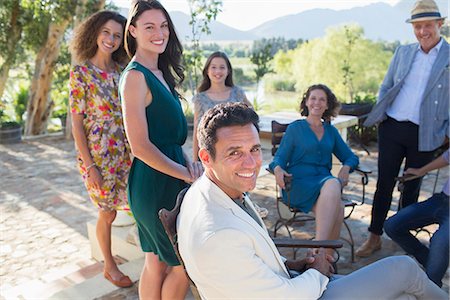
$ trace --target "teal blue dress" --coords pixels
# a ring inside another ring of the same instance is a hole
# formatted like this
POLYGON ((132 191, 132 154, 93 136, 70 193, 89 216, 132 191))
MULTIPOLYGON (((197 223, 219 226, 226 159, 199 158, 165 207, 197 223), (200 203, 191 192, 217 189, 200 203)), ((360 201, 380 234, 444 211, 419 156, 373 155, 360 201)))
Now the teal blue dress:
MULTIPOLYGON (((356 168, 359 163, 359 159, 350 149, 340 135, 337 129, 332 125, 326 122, 323 123, 324 129, 324 134, 320 141, 310 127, 309 123, 304 119, 292 122, 288 127, 279 147, 269 168, 272 170, 278 165, 293 176, 292 187, 290 195, 291 206, 292 206, 306 213, 310 211, 316 202, 323 184, 330 178, 334 178, 331 173, 332 165, 332 153, 340 160, 343 165, 349 166, 352 172, 356 168)), ((283 200, 287 202, 287 194, 283 190, 283 200)))
MULTIPOLYGON (((128 201, 137 224, 141 246, 144 252, 151 252, 159 256, 160 260, 171 266, 179 265, 179 262, 169 240, 159 219, 158 212, 162 207, 171 210, 175 205, 177 193, 186 186, 186 182, 160 172, 154 169, 135 157, 132 164, 128 181, 128 201)), ((180 101, 175 91, 172 87, 170 93, 166 88, 152 72, 137 62, 133 61, 125 69, 122 76, 130 70, 135 70, 143 73, 147 84, 152 94, 152 103, 145 108, 147 121, 147 127, 150 141, 166 156, 176 162, 185 165, 182 147, 187 137, 187 125, 180 101)))

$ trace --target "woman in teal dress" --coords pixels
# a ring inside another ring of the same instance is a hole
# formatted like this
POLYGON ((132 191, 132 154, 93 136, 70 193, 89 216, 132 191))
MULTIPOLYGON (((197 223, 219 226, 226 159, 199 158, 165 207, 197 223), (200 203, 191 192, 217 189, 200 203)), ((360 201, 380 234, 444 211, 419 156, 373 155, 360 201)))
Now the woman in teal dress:
MULTIPOLYGON (((339 104, 335 96, 327 86, 320 84, 309 87, 304 95, 300 107, 301 113, 306 119, 297 120, 289 125, 269 169, 274 171, 277 184, 284 189, 284 176, 292 176, 291 205, 306 213, 312 210, 316 218, 316 240, 338 239, 344 215, 344 209, 341 199, 341 191, 343 186, 347 185, 350 172, 358 165, 359 159, 344 142, 336 128, 330 124, 330 119, 338 114, 339 104), (337 177, 331 175, 332 163, 332 153, 341 161, 342 166, 337 177)), ((288 197, 283 190, 283 200, 288 197)))
POLYGON ((131 210, 136 218, 141 246, 145 254, 145 263, 139 283, 139 295, 141 299, 184 299, 188 286, 188 281, 183 268, 177 258, 158 217, 158 211, 162 208, 173 209, 177 194, 186 184, 194 181, 202 172, 201 163, 191 163, 181 148, 187 138, 187 126, 178 95, 174 87, 184 79, 181 63, 182 47, 177 37, 170 17, 162 5, 156 1, 135 1, 130 9, 131 13, 127 22, 125 48, 132 60, 123 72, 119 88, 123 108, 125 129, 134 157, 128 181, 128 198, 131 210))

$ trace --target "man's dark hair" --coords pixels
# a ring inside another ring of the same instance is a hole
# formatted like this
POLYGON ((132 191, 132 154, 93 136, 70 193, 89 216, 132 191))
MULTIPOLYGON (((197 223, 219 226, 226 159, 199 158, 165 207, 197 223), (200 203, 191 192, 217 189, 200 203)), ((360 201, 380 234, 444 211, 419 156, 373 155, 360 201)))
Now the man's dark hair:
POLYGON ((200 148, 205 148, 214 160, 215 158, 215 145, 217 142, 217 130, 224 127, 235 126, 244 126, 248 124, 253 124, 259 133, 259 117, 254 110, 243 103, 224 103, 215 106, 206 112, 201 119, 197 129, 197 136, 200 148))

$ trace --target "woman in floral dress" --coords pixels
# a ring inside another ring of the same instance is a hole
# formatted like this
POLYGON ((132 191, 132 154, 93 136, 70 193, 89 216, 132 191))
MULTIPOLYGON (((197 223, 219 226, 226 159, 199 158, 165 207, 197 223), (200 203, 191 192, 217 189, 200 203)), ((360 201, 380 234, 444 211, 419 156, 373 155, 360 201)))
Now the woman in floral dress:
POLYGON ((70 107, 72 115, 72 130, 78 154, 78 166, 91 200, 98 207, 98 218, 96 228, 96 234, 104 259, 104 276, 115 285, 121 287, 127 287, 133 284, 129 277, 124 275, 118 268, 111 253, 111 227, 116 215, 116 209, 129 210, 127 202, 126 190, 128 173, 131 165, 129 146, 125 136, 122 117, 121 106, 118 96, 118 85, 122 65, 126 63, 126 54, 123 47, 123 38, 126 19, 119 14, 111 11, 102 11, 92 15, 76 29, 71 47, 72 54, 79 64, 74 66, 71 71, 69 83, 70 93, 70 107))

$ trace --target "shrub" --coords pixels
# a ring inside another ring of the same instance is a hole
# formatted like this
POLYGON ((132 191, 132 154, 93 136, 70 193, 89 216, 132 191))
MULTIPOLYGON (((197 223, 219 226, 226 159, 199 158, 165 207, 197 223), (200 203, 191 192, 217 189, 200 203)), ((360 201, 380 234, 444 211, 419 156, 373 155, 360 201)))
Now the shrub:
POLYGON ((273 90, 278 91, 289 91, 294 92, 295 90, 295 81, 293 80, 288 80, 290 79, 284 80, 280 79, 276 79, 271 82, 271 83, 273 90))

